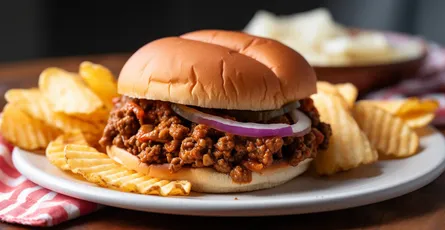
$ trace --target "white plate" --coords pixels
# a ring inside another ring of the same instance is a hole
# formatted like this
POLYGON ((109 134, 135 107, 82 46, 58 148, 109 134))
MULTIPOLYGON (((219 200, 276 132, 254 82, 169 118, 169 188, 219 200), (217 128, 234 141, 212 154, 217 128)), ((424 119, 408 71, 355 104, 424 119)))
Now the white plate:
POLYGON ((358 168, 347 173, 338 174, 329 179, 314 177, 307 173, 281 186, 271 189, 253 192, 236 194, 217 195, 193 193, 190 197, 163 197, 126 193, 102 188, 75 178, 70 175, 59 170, 48 162, 43 155, 33 153, 17 149, 13 152, 13 161, 18 170, 32 181, 44 187, 66 195, 107 205, 129 209, 162 213, 208 216, 251 216, 297 214, 335 210, 365 205, 393 198, 413 191, 431 182, 443 172, 445 165, 445 139, 436 129, 428 129, 426 134, 421 138, 421 153, 405 159, 382 161, 373 165, 358 168))

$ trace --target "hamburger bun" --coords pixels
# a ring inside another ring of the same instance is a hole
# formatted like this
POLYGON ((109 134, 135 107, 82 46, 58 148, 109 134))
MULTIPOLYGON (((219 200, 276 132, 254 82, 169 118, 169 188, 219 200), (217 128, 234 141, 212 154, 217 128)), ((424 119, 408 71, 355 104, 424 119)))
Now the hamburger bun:
MULTIPOLYGON (((276 110, 291 102, 307 98, 316 92, 316 76, 314 70, 302 56, 292 49, 275 40, 254 36, 239 32, 216 30, 202 30, 185 34, 178 37, 168 37, 159 39, 149 43, 139 49, 127 60, 120 73, 118 80, 118 94, 134 98, 163 101, 212 109, 263 111, 264 110, 276 110)), ((248 183, 235 183, 229 174, 219 172, 212 167, 195 168, 189 167, 182 167, 177 173, 169 173, 168 164, 148 164, 141 162, 140 158, 116 146, 107 146, 107 153, 112 159, 128 168, 153 177, 168 180, 187 180, 191 182, 193 191, 212 193, 220 193, 243 192, 271 188, 287 182, 305 172, 309 166, 312 158, 304 160, 296 167, 290 165, 284 161, 275 162, 260 172, 252 172, 252 180, 248 183)))
POLYGON ((229 175, 218 172, 212 168, 182 168, 178 173, 170 173, 167 164, 155 165, 148 165, 141 162, 137 156, 133 155, 125 150, 114 146, 109 146, 106 151, 110 158, 127 168, 156 178, 168 180, 188 180, 192 185, 192 190, 197 192, 214 193, 223 193, 244 192, 270 188, 283 184, 305 172, 308 168, 312 159, 307 159, 303 161, 297 166, 293 167, 283 163, 275 163, 260 173, 252 172, 252 181, 249 183, 241 184, 233 183, 229 175))
POLYGON ((316 78, 314 70, 302 56, 292 49, 275 40, 258 37, 239 32, 216 30, 202 30, 175 37, 168 37, 159 39, 149 43, 139 49, 130 57, 121 70, 118 81, 118 93, 130 97, 164 101, 208 108, 260 111, 278 109, 287 103, 308 97, 316 92, 316 78))

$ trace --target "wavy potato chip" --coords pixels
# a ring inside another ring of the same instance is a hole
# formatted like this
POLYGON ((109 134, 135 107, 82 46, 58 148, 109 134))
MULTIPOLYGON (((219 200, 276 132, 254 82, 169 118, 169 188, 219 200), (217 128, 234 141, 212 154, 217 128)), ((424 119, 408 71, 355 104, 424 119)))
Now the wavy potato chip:
POLYGON ((10 142, 15 145, 23 149, 30 150, 35 150, 42 149, 46 148, 50 141, 54 139, 61 134, 61 130, 52 127, 47 125, 42 121, 33 118, 19 109, 19 108, 14 105, 8 104, 4 107, 3 111, 0 124, 0 131, 3 137, 10 142))
POLYGON ((324 81, 317 81, 316 86, 318 91, 321 92, 332 95, 341 96, 342 96, 338 90, 338 89, 334 84, 324 81))
POLYGON ((321 92, 326 94, 329 95, 337 96, 338 101, 340 102, 343 107, 349 109, 350 107, 347 101, 346 100, 335 85, 328 82, 322 81, 317 81, 316 85, 317 89, 317 92, 321 92))
POLYGON ((43 96, 38 88, 30 88, 28 89, 10 89, 6 92, 4 96, 7 102, 11 104, 28 103, 32 101, 32 99, 39 98, 43 96))
POLYGON ((378 159, 378 154, 376 150, 372 148, 371 143, 364 134, 357 123, 352 116, 347 108, 344 107, 343 100, 340 96, 332 95, 325 93, 323 91, 311 96, 314 101, 314 103, 320 114, 320 120, 331 125, 332 133, 328 149, 324 151, 319 152, 314 163, 317 173, 321 175, 331 175, 341 171, 346 171, 357 167, 360 165, 375 163, 378 159))
POLYGON ((181 195, 188 195, 191 190, 191 184, 187 181, 173 181, 157 179, 128 169, 109 158, 107 154, 102 153, 91 147, 82 145, 67 145, 65 148, 65 157, 70 168, 74 172, 80 174, 89 181, 100 185, 101 186, 115 189, 127 192, 132 192, 136 193, 166 196, 181 195))
POLYGON ((402 117, 402 118, 406 123, 406 124, 412 128, 419 128, 424 127, 430 124, 435 118, 436 117, 434 113, 428 113, 426 114, 409 117, 402 117))
POLYGON ((72 116, 67 115, 62 113, 53 112, 49 103, 38 89, 33 88, 31 89, 13 89, 9 90, 5 93, 5 97, 8 103, 12 104, 21 110, 34 118, 38 119, 44 122, 53 127, 58 128, 65 131, 69 131, 79 129, 86 133, 92 133, 89 135, 97 135, 101 134, 104 126, 95 123, 91 121, 85 121, 72 116))
POLYGON ((397 112, 397 115, 403 116, 412 114, 418 112, 425 113, 423 112, 428 112, 433 113, 439 108, 439 104, 438 101, 430 99, 421 100, 417 98, 407 98, 397 112))
POLYGON ((397 112, 396 115, 406 121, 409 126, 413 128, 417 128, 424 127, 431 123, 435 117, 435 112, 439 109, 439 105, 438 101, 429 99, 423 100, 416 98, 408 98, 402 105, 397 112))
POLYGON ((107 187, 107 183, 104 182, 98 174, 111 169, 116 168, 116 163, 106 155, 99 152, 94 148, 87 145, 79 145, 69 144, 71 145, 66 145, 64 151, 66 160, 69 166, 70 170, 74 173, 82 175, 86 180, 101 185, 99 186, 107 187))
POLYGON ((41 91, 47 100, 49 101, 54 112, 62 112, 68 114, 91 114, 104 105, 100 98, 89 88, 77 74, 69 72, 59 68, 52 67, 44 70, 40 75, 38 84, 41 91))
POLYGON ((61 135, 54 140, 50 142, 46 149, 45 154, 50 163, 63 170, 70 170, 69 166, 66 161, 64 150, 67 144, 73 144, 86 145, 88 144, 85 138, 80 130, 72 130, 74 131, 69 131, 61 135))
POLYGON ((419 145, 419 138, 415 131, 410 128, 402 119, 379 107, 374 105, 373 103, 368 103, 364 101, 356 103, 353 112, 354 117, 361 128, 365 133, 374 147, 378 150, 380 154, 387 156, 404 157, 411 156, 417 152, 419 145))
POLYGON ((358 96, 358 90, 353 84, 349 83, 344 83, 340 84, 335 84, 335 86, 340 95, 344 98, 350 108, 352 108, 354 105, 358 96))
POLYGON ((117 89, 117 82, 114 76, 110 70, 104 66, 87 61, 85 61, 80 64, 79 71, 80 75, 91 89, 98 95, 106 106, 110 109, 113 107, 112 100, 113 98, 118 96, 117 89))
POLYGON ((410 127, 415 128, 425 127, 433 121, 435 117, 435 113, 439 107, 439 103, 435 100, 428 99, 422 100, 418 98, 412 97, 407 99, 387 100, 364 100, 360 102, 365 103, 369 103, 382 109, 400 118, 406 122, 410 127))

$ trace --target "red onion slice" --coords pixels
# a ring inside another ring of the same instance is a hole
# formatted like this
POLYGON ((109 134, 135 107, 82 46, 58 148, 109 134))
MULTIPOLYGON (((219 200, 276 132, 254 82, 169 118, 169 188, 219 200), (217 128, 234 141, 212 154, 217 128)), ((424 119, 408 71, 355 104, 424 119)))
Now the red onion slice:
POLYGON ((208 125, 210 127, 225 132, 240 136, 257 137, 262 137, 279 136, 283 137, 290 136, 302 136, 310 132, 311 128, 311 121, 305 114, 298 110, 294 110, 290 113, 293 119, 299 121, 292 125, 284 124, 265 124, 246 122, 239 122, 202 112, 184 105, 172 104, 172 109, 180 116, 190 121, 195 123, 208 125))
POLYGON ((295 123, 292 125, 291 126, 295 137, 296 136, 302 136, 310 132, 311 128, 311 121, 309 117, 308 117, 302 112, 298 110, 294 110, 290 112, 290 114, 292 118, 295 123))

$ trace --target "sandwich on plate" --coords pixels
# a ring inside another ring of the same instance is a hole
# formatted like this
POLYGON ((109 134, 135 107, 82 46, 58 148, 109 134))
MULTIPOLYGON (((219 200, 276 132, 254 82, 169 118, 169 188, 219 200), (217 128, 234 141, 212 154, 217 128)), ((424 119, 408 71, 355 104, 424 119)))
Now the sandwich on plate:
POLYGON ((318 152, 327 149, 331 133, 330 125, 320 121, 318 112, 310 96, 316 93, 316 76, 314 70, 299 53, 277 41, 233 31, 213 30, 201 30, 174 37, 166 37, 150 42, 135 52, 123 66, 118 79, 118 92, 121 96, 114 99, 114 106, 100 142, 112 159, 131 169, 161 179, 191 181, 194 191, 212 193, 244 192, 275 187, 297 177, 307 170, 312 160, 316 158, 318 152))

